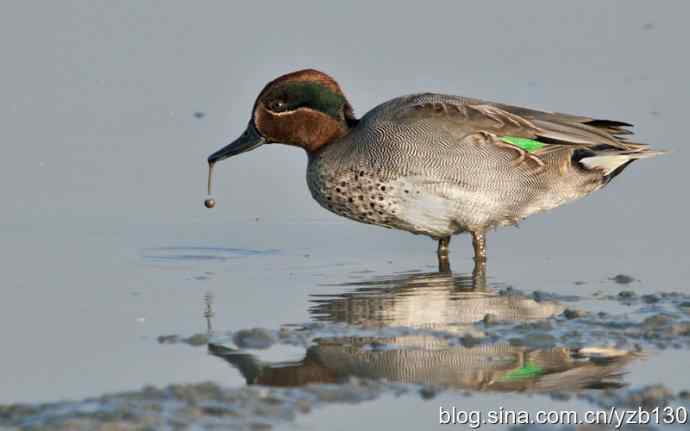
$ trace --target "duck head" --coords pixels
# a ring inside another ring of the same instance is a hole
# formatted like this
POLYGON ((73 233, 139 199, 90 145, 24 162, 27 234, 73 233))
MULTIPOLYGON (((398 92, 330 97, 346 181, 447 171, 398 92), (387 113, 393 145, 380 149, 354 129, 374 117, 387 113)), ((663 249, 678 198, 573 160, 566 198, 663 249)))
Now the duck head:
POLYGON ((252 117, 244 133, 234 141, 209 156, 208 161, 210 165, 232 156, 252 150, 266 143, 280 143, 302 147, 309 153, 315 152, 329 142, 346 134, 356 122, 352 109, 337 82, 325 73, 310 68, 284 75, 268 83, 259 95, 254 105, 252 117))

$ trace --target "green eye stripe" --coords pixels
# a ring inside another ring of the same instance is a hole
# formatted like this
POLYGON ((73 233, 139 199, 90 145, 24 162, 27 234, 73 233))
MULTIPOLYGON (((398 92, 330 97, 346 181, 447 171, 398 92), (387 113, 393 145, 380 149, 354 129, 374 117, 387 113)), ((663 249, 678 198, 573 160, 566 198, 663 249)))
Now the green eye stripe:
POLYGON ((296 109, 300 107, 308 107, 327 114, 335 118, 339 118, 343 107, 346 102, 345 98, 341 95, 336 93, 316 82, 294 82, 286 85, 278 90, 273 97, 280 99, 286 103, 289 110, 296 109))

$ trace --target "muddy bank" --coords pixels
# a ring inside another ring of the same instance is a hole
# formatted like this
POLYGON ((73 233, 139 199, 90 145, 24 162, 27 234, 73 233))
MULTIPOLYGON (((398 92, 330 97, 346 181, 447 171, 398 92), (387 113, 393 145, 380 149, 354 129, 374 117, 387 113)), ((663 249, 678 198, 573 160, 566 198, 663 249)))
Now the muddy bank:
MULTIPOLYGON (((35 405, 20 405, 0 406, 0 429, 4 431, 16 430, 47 431, 80 431, 93 430, 100 431, 217 429, 250 430, 269 430, 294 421, 296 417, 326 405, 342 403, 354 404, 373 401, 384 395, 404 395, 429 399, 439 394, 441 390, 418 386, 352 379, 347 383, 335 385, 318 384, 295 388, 273 388, 254 386, 239 388, 224 388, 212 383, 173 385, 160 389, 146 386, 143 390, 108 395, 76 402, 66 402, 35 405)), ((577 395, 595 407, 644 408, 650 410, 657 406, 687 406, 690 399, 686 390, 676 394, 661 385, 632 390, 620 390, 614 395, 605 391, 587 391, 577 395)), ((472 395, 457 393, 458 397, 472 395)), ((533 428, 515 427, 520 430, 533 428)))
POLYGON ((292 421, 299 414, 307 413, 323 404, 332 403, 358 403, 375 399, 383 393, 408 393, 416 388, 393 384, 352 379, 348 384, 307 386, 299 389, 272 388, 253 386, 238 388, 224 388, 212 383, 173 385, 161 389, 150 387, 137 391, 106 395, 77 402, 64 402, 34 405, 12 405, 0 406, 0 426, 3 431, 14 430, 50 431, 85 430, 152 430, 169 429, 173 430, 204 429, 268 430, 281 423, 292 421))

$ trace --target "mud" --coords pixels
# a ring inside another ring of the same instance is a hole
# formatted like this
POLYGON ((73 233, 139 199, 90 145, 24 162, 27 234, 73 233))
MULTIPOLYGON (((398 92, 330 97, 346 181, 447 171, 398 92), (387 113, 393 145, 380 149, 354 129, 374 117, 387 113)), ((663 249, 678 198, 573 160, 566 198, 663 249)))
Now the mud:
MULTIPOLYGON (((195 429, 270 430, 295 420, 297 416, 331 404, 357 404, 375 400, 383 395, 404 395, 432 399, 445 390, 437 387, 422 387, 352 378, 348 382, 336 385, 320 384, 294 388, 277 388, 250 386, 239 388, 224 388, 212 383, 173 385, 160 389, 149 387, 136 391, 105 395, 81 401, 31 405, 0 406, 0 431, 26 430, 31 431, 85 431, 158 430, 163 429, 180 430, 195 429)), ((688 390, 675 394, 661 384, 634 390, 604 391, 587 391, 575 395, 596 407, 607 408, 611 406, 634 409, 641 407, 648 411, 660 406, 688 406, 688 390)), ((513 426, 511 430, 559 429, 572 430, 574 426, 554 427, 533 426, 513 426)), ((560 401, 569 401, 573 395, 567 392, 551 392, 551 397, 560 401)), ((652 426, 638 426, 625 429, 657 429, 652 426)), ((593 426, 585 429, 610 429, 603 426, 593 426)), ((467 393, 456 396, 471 396, 467 393)))

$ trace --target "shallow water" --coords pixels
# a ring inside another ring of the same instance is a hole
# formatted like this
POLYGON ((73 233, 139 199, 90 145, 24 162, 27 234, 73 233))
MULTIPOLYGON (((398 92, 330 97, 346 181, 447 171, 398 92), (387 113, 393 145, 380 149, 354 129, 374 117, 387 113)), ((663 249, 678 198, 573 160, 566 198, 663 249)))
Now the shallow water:
MULTIPOLYGON (((358 238, 338 232, 344 225, 274 225, 255 221, 246 225, 271 236, 274 245, 243 248, 250 233, 223 231, 231 239, 188 242, 183 239, 170 245, 150 246, 161 233, 152 228, 132 237, 114 235, 108 239, 111 261, 84 253, 72 272, 59 271, 73 258, 46 247, 31 253, 53 253, 48 270, 22 273, 26 286, 13 292, 14 303, 23 305, 4 310, 8 322, 17 322, 5 337, 6 345, 18 346, 4 353, 7 369, 28 371, 4 377, 1 403, 71 400, 151 385, 211 381, 231 388, 251 384, 286 386, 344 382, 353 377, 443 388, 432 401, 419 396, 416 389, 399 399, 392 392, 346 408, 324 406, 292 423, 298 429, 314 427, 354 409, 375 423, 409 426, 420 421, 435 421, 440 400, 452 405, 453 391, 490 391, 487 395, 474 395, 470 404, 479 408, 560 405, 546 396, 517 398, 509 391, 575 391, 592 386, 637 388, 660 382, 677 393, 690 387, 683 368, 688 359, 689 339, 681 336, 682 345, 657 347, 654 340, 630 339, 625 346, 597 328, 577 327, 583 337, 561 342, 556 332, 574 328, 561 315, 565 308, 610 313, 602 322, 637 321, 670 310, 690 318, 685 309, 676 306, 684 297, 647 305, 639 295, 662 290, 690 294, 685 288, 653 289, 644 271, 629 273, 640 280, 622 286, 609 278, 618 273, 601 264, 601 258, 581 257, 578 261, 591 270, 589 279, 570 265, 535 274, 520 267, 516 259, 491 259, 487 275, 459 272, 473 264, 455 248, 454 275, 436 273, 430 241, 417 241, 423 250, 411 248, 382 259, 380 250, 361 250, 355 255, 322 245, 309 231, 324 230, 347 251, 358 238), (636 352, 638 342, 645 356, 634 356, 600 366, 578 356, 573 349, 589 345, 636 352), (274 336, 269 349, 237 349, 232 334, 253 327, 267 328, 274 336), (211 345, 160 341, 160 336, 207 334, 210 319, 211 345), (551 329, 515 327, 514 324, 556 321, 551 329), (307 335, 275 343, 281 333, 298 334, 306 329, 307 335), (61 290, 40 291, 36 286, 60 281, 61 290), (635 291, 633 301, 617 299, 620 291, 635 291), (418 408, 424 419, 410 420, 406 411, 418 408), (138 249, 126 250, 129 242, 142 244, 138 249), (583 372, 572 379, 568 373, 575 368, 583 372), (488 313, 496 323, 481 323, 488 313), (543 276, 551 282, 534 282, 543 276), (502 280, 497 274, 513 274, 502 280), (206 310, 210 298, 213 313, 206 310)), ((47 245, 69 240, 64 233, 44 232, 47 245)), ((593 407, 590 402, 577 401, 582 411, 593 407)), ((338 425, 347 430, 347 417, 338 425)))
MULTIPOLYGON (((254 382, 284 386, 385 378, 407 389, 387 385, 364 403, 326 402, 293 419, 271 422, 274 427, 350 429, 355 420, 413 430, 435 423, 438 405, 459 400, 478 409, 564 404, 557 398, 522 393, 557 381, 562 392, 607 384, 628 391, 659 383, 676 393, 690 388, 690 378, 684 370, 690 348, 680 325, 687 321, 690 271, 687 228, 685 121, 689 64, 684 52, 686 5, 580 3, 564 6, 543 1, 529 7, 445 4, 437 14, 420 4, 399 9, 399 31, 381 32, 379 17, 388 6, 360 5, 332 5, 325 9, 275 5, 275 13, 263 17, 261 29, 281 29, 286 22, 310 22, 286 31, 258 31, 253 19, 237 19, 238 10, 230 4, 205 8, 183 3, 165 6, 63 3, 37 11, 20 2, 0 18, 0 39, 5 67, 1 82, 4 154, 0 171, 3 205, 0 217, 0 336, 1 342, 0 405, 78 400, 110 393, 209 381, 233 390, 254 382), (359 115, 390 97, 416 91, 448 92, 560 111, 608 117, 633 122, 638 139, 673 154, 634 164, 607 188, 583 200, 489 235, 487 273, 473 274, 469 237, 456 237, 451 244, 452 276, 436 273, 435 245, 430 239, 345 221, 324 211, 313 202, 304 183, 305 156, 293 148, 270 146, 217 165, 214 210, 205 209, 206 156, 243 130, 253 98, 266 81, 281 73, 307 65, 324 69, 339 79, 359 115), (266 330, 243 342, 269 342, 269 349, 239 348, 233 334, 252 327, 266 330), (608 362, 578 353, 585 346, 631 353, 608 362), (562 317, 564 308, 592 313, 573 319, 562 317), (587 371, 599 377, 569 379, 571 373, 587 371), (438 387, 436 396, 426 400, 418 391, 438 387), (652 318, 672 316, 655 327, 652 318), (658 303, 642 298, 652 294, 661 297, 658 303), (358 21, 356 33, 345 23, 358 21)), ((588 409, 599 401, 573 396, 566 404, 588 409)), ((245 6, 241 16, 261 16, 259 6, 245 6)))

